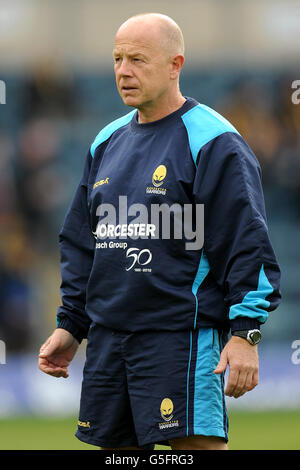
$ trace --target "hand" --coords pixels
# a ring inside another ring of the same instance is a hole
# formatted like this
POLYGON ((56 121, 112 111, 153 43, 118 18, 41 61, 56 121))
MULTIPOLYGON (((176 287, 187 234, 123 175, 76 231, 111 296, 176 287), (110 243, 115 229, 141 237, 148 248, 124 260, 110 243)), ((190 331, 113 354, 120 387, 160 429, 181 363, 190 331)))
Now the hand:
POLYGON ((225 392, 226 395, 238 398, 254 388, 255 388, 258 383, 258 372, 259 368, 258 351, 257 345, 251 345, 247 340, 233 335, 224 348, 221 354, 219 363, 213 373, 219 374, 225 371, 228 363, 229 367, 229 374, 227 386, 225 392))
POLYGON ((44 372, 55 377, 61 377, 66 378, 69 376, 68 371, 68 366, 73 358, 78 348, 79 344, 77 340, 68 331, 58 327, 43 345, 41 346, 39 356, 39 369, 44 372))

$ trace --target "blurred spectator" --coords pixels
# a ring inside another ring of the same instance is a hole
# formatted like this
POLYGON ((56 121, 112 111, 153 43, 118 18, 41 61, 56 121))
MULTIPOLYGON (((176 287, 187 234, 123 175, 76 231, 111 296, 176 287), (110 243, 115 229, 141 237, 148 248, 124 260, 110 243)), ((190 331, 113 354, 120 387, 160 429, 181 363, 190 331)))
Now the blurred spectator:
POLYGON ((262 170, 263 185, 267 196, 274 202, 275 210, 288 213, 295 213, 300 219, 300 105, 293 104, 291 100, 291 88, 292 78, 280 77, 279 82, 270 80, 263 86, 254 80, 243 79, 227 98, 225 102, 219 103, 218 108, 237 128, 252 148, 260 163, 262 170))
POLYGON ((39 61, 33 69, 31 74, 24 84, 23 98, 24 102, 23 109, 25 121, 33 117, 40 116, 47 116, 53 118, 65 118, 69 119, 78 113, 76 97, 73 81, 70 72, 62 71, 53 58, 48 60, 39 61))
POLYGON ((276 170, 277 168, 276 180, 277 184, 283 188, 291 194, 293 198, 293 204, 297 212, 298 219, 300 216, 300 104, 294 104, 291 99, 292 92, 291 85, 294 78, 285 76, 279 81, 278 92, 278 96, 275 102, 275 106, 276 112, 279 117, 283 136, 281 146, 278 150, 276 170))
POLYGON ((13 146, 11 141, 9 137, 5 132, 0 130, 0 226, 5 223, 6 219, 9 218, 11 214, 14 210, 16 201, 15 186, 13 170, 11 163, 13 152, 13 146))
POLYGON ((265 187, 273 185, 276 162, 276 154, 281 144, 282 136, 279 121, 273 110, 273 103, 271 97, 271 90, 259 84, 254 80, 241 80, 229 96, 226 97, 225 103, 220 103, 221 111, 233 124, 246 140, 256 155, 262 167, 263 178, 265 187))
POLYGON ((30 348, 32 336, 30 300, 31 292, 30 285, 28 281, 32 267, 32 255, 29 244, 24 233, 21 220, 16 217, 14 221, 11 219, 9 224, 1 228, 0 249, 0 337, 6 344, 7 352, 16 352, 25 351, 30 348))
POLYGON ((15 162, 16 189, 18 209, 24 220, 26 229, 37 249, 53 248, 56 243, 57 233, 57 227, 55 223, 57 212, 64 201, 64 188, 61 174, 60 174, 58 165, 59 161, 59 138, 56 127, 53 122, 45 118, 36 118, 31 120, 21 129, 15 162))

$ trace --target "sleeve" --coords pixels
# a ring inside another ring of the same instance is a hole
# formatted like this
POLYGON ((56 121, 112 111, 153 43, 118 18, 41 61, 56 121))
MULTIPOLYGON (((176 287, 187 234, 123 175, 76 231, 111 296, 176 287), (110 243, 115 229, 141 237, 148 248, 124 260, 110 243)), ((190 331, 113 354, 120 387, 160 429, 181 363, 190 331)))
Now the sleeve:
POLYGON ((281 297, 279 289, 280 283, 280 269, 270 242, 265 211, 265 205, 261 181, 261 172, 259 164, 251 149, 240 135, 227 131, 206 144, 199 152, 194 188, 196 202, 204 204, 204 249, 214 277, 224 296, 231 331, 258 328, 267 320, 269 312, 278 307, 281 297))
POLYGON ((90 151, 87 156, 83 175, 76 191, 71 205, 67 212, 62 229, 59 234, 60 259, 61 275, 62 279, 60 289, 62 304, 58 309, 57 316, 57 327, 67 329, 80 342, 87 337, 87 333, 90 325, 90 319, 85 311, 86 297, 86 288, 93 261, 95 241, 90 227, 88 206, 87 201, 88 179, 92 159, 90 151))

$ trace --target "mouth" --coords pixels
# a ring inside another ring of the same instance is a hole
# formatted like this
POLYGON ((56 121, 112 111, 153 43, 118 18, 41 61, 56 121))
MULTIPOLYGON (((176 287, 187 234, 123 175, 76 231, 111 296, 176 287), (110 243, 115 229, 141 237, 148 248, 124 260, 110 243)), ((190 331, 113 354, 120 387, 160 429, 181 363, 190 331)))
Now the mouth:
POLYGON ((130 92, 134 91, 138 89, 137 87, 127 86, 122 86, 121 91, 127 93, 125 92, 130 92))

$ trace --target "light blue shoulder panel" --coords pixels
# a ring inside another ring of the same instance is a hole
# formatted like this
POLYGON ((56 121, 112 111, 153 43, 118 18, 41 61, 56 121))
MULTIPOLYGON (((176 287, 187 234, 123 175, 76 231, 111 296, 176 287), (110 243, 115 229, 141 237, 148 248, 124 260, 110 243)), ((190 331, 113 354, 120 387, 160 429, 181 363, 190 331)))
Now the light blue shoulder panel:
POLYGON ((188 136, 191 151, 193 159, 196 165, 197 156, 200 150, 204 145, 216 137, 226 132, 231 132, 239 134, 233 125, 226 119, 214 110, 203 104, 199 104, 182 115, 182 119, 186 128, 188 136))
POLYGON ((119 118, 112 122, 102 129, 96 137, 93 143, 92 144, 90 149, 92 157, 94 157, 94 154, 97 147, 111 137, 111 136, 115 131, 129 123, 132 119, 134 115, 136 112, 136 110, 134 110, 129 113, 119 118))

